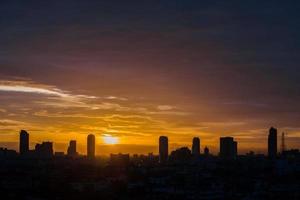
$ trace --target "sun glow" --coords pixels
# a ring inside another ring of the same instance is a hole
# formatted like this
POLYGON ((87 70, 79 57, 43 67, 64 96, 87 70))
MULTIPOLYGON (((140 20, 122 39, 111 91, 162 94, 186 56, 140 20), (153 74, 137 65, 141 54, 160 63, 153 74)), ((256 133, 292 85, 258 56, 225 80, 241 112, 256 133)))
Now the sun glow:
POLYGON ((105 144, 117 144, 119 141, 118 137, 111 136, 110 134, 104 134, 103 136, 103 140, 105 144))

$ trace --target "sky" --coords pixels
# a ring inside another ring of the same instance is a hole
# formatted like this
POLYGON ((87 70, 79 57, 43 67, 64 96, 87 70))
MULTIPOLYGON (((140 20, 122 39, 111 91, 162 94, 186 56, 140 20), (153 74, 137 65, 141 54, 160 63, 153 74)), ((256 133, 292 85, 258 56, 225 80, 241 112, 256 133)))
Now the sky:
POLYGON ((299 70, 300 56, 300 1, 275 1, 247 0, 243 1, 153 0, 111 1, 93 0, 87 1, 71 0, 35 1, 1 0, 0 5, 0 146, 18 150, 19 130, 24 129, 30 133, 30 146, 43 141, 53 141, 55 151, 66 151, 69 140, 77 140, 79 153, 86 154, 86 136, 91 133, 95 134, 97 146, 96 153, 102 155, 119 152, 144 154, 150 152, 157 153, 158 137, 163 134, 169 137, 170 151, 182 146, 191 147, 192 137, 201 137, 201 151, 207 145, 215 155, 219 150, 219 136, 233 136, 238 143, 239 153, 244 153, 252 150, 258 153, 266 153, 268 129, 272 126, 278 128, 278 137, 283 132, 287 133, 286 144, 287 148, 300 148, 300 75, 299 70), (116 144, 107 144, 107 137, 112 137, 116 144))

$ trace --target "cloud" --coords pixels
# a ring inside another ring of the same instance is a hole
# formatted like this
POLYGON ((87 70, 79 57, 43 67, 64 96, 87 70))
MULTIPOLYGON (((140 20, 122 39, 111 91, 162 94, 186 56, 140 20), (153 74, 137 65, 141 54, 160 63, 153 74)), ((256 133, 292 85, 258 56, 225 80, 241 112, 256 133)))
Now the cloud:
POLYGON ((0 81, 0 91, 5 92, 15 92, 28 93, 32 93, 49 96, 54 96, 63 98, 76 99, 82 98, 93 99, 98 98, 94 96, 82 95, 72 95, 70 92, 59 89, 53 86, 40 84, 30 81, 0 81))
POLYGON ((105 97, 103 97, 104 99, 113 100, 127 101, 128 99, 123 97, 109 96, 105 97))
POLYGON ((160 105, 156 108, 159 110, 165 111, 174 109, 175 107, 168 105, 160 105))
POLYGON ((74 94, 68 91, 63 90, 51 85, 47 85, 36 83, 32 81, 28 80, 22 81, 0 81, 0 92, 12 92, 23 93, 36 94, 41 95, 46 97, 46 99, 39 99, 34 102, 40 105, 55 107, 60 108, 87 108, 93 110, 108 110, 113 109, 117 111, 126 111, 130 110, 130 108, 122 106, 116 103, 104 102, 99 102, 95 100, 100 99, 108 101, 110 100, 125 101, 129 100, 127 98, 112 96, 99 97, 81 94, 74 94))
POLYGON ((207 127, 227 127, 238 126, 242 126, 247 124, 247 122, 243 121, 219 121, 217 122, 203 122, 199 123, 199 125, 207 127))
POLYGON ((228 102, 223 102, 224 105, 239 105, 243 106, 258 107, 266 107, 269 105, 264 103, 259 102, 249 101, 230 101, 228 102))
POLYGON ((147 113, 147 114, 152 115, 171 115, 176 116, 174 115, 179 116, 186 116, 192 114, 188 112, 178 111, 160 111, 158 112, 154 111, 150 111, 148 112, 147 113))
POLYGON ((33 124, 21 121, 9 119, 1 119, 0 122, 0 133, 1 135, 14 133, 19 130, 26 128, 27 129, 33 130, 38 128, 34 125, 33 124))
POLYGON ((25 125, 26 123, 19 121, 7 119, 1 119, 0 122, 0 126, 8 126, 21 125, 25 125))
POLYGON ((52 90, 40 88, 31 87, 27 86, 15 85, 11 86, 7 85, 0 85, 0 91, 11 92, 15 92, 32 93, 41 94, 53 96, 66 97, 70 96, 66 94, 61 91, 57 90, 52 90))

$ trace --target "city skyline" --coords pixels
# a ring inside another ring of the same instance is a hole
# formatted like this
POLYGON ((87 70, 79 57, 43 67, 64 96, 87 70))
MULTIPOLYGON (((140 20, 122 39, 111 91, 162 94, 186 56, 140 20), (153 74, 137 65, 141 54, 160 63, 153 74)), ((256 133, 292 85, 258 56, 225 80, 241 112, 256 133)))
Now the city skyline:
MULTIPOLYGON (((216 154, 211 154, 207 145, 201 146, 200 139, 199 137, 193 137, 191 143, 191 144, 178 147, 174 149, 169 148, 169 138, 166 136, 161 136, 158 138, 157 153, 158 157, 159 155, 159 163, 166 163, 171 152, 176 151, 183 148, 188 148, 192 156, 197 157, 201 155, 207 156, 208 154, 221 157, 227 159, 234 159, 241 155, 245 155, 254 154, 261 155, 261 152, 256 152, 252 149, 247 152, 241 152, 238 146, 238 142, 233 137, 229 136, 219 138, 219 150, 216 154)), ((77 151, 77 140, 70 140, 69 145, 66 150, 60 151, 56 151, 54 147, 55 141, 43 141, 42 144, 36 143, 34 149, 30 149, 29 142, 30 144, 30 137, 29 133, 25 130, 21 130, 19 134, 19 149, 15 150, 22 156, 30 155, 35 152, 40 154, 53 155, 57 154, 61 156, 64 155, 75 158, 76 157, 84 155, 89 159, 93 159, 97 156, 104 155, 96 152, 96 138, 94 134, 89 134, 86 139, 86 152, 82 153, 77 151), (39 148, 42 146, 44 148, 39 148)), ((279 145, 281 146, 284 144, 280 144, 276 141, 278 140, 277 133, 277 129, 272 126, 269 130, 267 145, 267 153, 264 155, 272 159, 273 159, 287 150, 294 150, 293 148, 287 149, 285 148, 280 151, 277 151, 279 145)), ((156 153, 155 151, 145 153, 138 152, 140 153, 132 152, 126 152, 124 154, 143 155, 156 153)), ((114 155, 123 154, 124 152, 118 152, 117 154, 114 152, 109 152, 108 155, 114 155)), ((284 142, 285 146, 285 137, 283 134, 281 138, 281 143, 284 142)), ((105 150, 105 146, 101 150, 105 150)))
POLYGON ((49 200, 100 200, 260 200, 264 199, 281 200, 300 200, 300 52, 300 1, 218 0, 130 0, 0 0, 0 199, 49 200))
POLYGON ((275 125, 280 132, 287 132, 286 143, 288 148, 299 148, 300 140, 300 78, 298 74, 300 21, 297 3, 277 2, 243 2, 234 0, 227 4, 219 1, 140 1, 132 3, 126 3, 117 0, 107 1, 68 1, 44 2, 4 1, 0 3, 0 24, 3 29, 0 34, 0 146, 18 150, 18 131, 24 128, 31 134, 30 148, 44 140, 55 141, 54 148, 58 151, 65 151, 70 140, 76 140, 78 153, 86 152, 86 138, 89 133, 94 133, 96 138, 96 151, 105 154, 122 152, 127 153, 138 153, 157 152, 157 138, 162 135, 166 135, 170 138, 169 145, 171 150, 190 144, 191 138, 198 137, 215 155, 218 151, 219 137, 232 136, 237 141, 241 152, 245 153, 251 150, 262 153, 267 153, 268 128, 275 125))

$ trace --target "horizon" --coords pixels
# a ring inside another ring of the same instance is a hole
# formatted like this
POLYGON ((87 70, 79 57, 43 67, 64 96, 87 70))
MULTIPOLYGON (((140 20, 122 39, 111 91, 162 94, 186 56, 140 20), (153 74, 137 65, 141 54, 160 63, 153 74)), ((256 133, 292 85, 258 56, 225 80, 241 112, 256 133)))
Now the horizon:
MULTIPOLYGON (((128 154, 132 155, 134 154, 143 155, 147 155, 152 152, 155 156, 159 154, 158 150, 159 146, 158 144, 154 145, 148 145, 124 144, 117 144, 119 143, 112 144, 108 141, 104 140, 107 135, 101 138, 96 136, 95 147, 95 156, 108 156, 111 154, 128 154), (123 149, 127 149, 127 151, 120 151, 123 149), (99 140, 103 142, 99 144, 99 140)), ((49 142, 53 143, 53 149, 54 153, 57 152, 64 152, 66 155, 69 143, 57 143, 54 141, 46 140, 42 140, 38 142, 30 142, 30 133, 25 130, 29 135, 29 150, 34 150, 36 144, 39 144, 43 142, 49 142)), ((256 148, 246 149, 240 148, 238 142, 238 155, 244 155, 250 152, 257 154, 262 154, 267 155, 267 138, 266 140, 266 148, 262 148, 260 149, 256 148)), ((219 153, 219 146, 209 146, 202 143, 201 138, 197 137, 200 139, 200 153, 203 154, 204 152, 204 148, 208 147, 211 155, 217 156, 219 153)), ((9 146, 4 143, 0 142, 0 147, 10 149, 19 152, 20 137, 20 133, 17 134, 19 142, 11 142, 9 146)), ((169 151, 171 152, 180 148, 185 147, 192 149, 192 139, 190 144, 180 145, 176 143, 172 143, 172 139, 171 141, 169 137, 169 151)), ((71 139, 76 141, 77 145, 77 151, 79 155, 83 156, 87 154, 86 148, 88 144, 78 143, 76 139, 71 139)), ((286 146, 288 146, 286 142, 288 138, 285 135, 285 144, 286 150, 293 149, 286 146)), ((281 145, 281 142, 278 142, 277 147, 279 149, 281 145)), ((277 140, 282 136, 278 135, 277 140)), ((221 136, 224 137, 232 137, 228 135, 229 136, 221 136)), ((157 137, 157 144, 159 140, 157 137)), ((89 133, 93 135, 93 133, 89 133)))
POLYGON ((68 142, 73 139, 77 140, 79 152, 84 155, 87 134, 94 133, 96 137, 96 153, 106 155, 111 151, 115 153, 158 153, 158 136, 167 135, 170 141, 170 151, 183 146, 191 147, 193 137, 200 137, 202 149, 206 146, 216 155, 219 148, 219 137, 224 136, 233 136, 238 143, 239 153, 243 154, 250 151, 266 153, 268 128, 274 125, 278 130, 278 138, 282 132, 286 133, 286 144, 288 149, 300 149, 300 75, 299 71, 300 33, 300 15, 296 6, 287 2, 243 2, 234 0, 229 3, 215 1, 205 2, 192 0, 184 1, 147 1, 143 0, 129 3, 116 0, 108 1, 92 0, 88 2, 63 0, 59 1, 28 2, 20 1, 1 1, 0 6, 0 25, 3 29, 0 34, 0 147, 18 150, 18 132, 22 129, 29 131, 31 149, 35 143, 53 140, 55 151, 66 151, 68 142))

